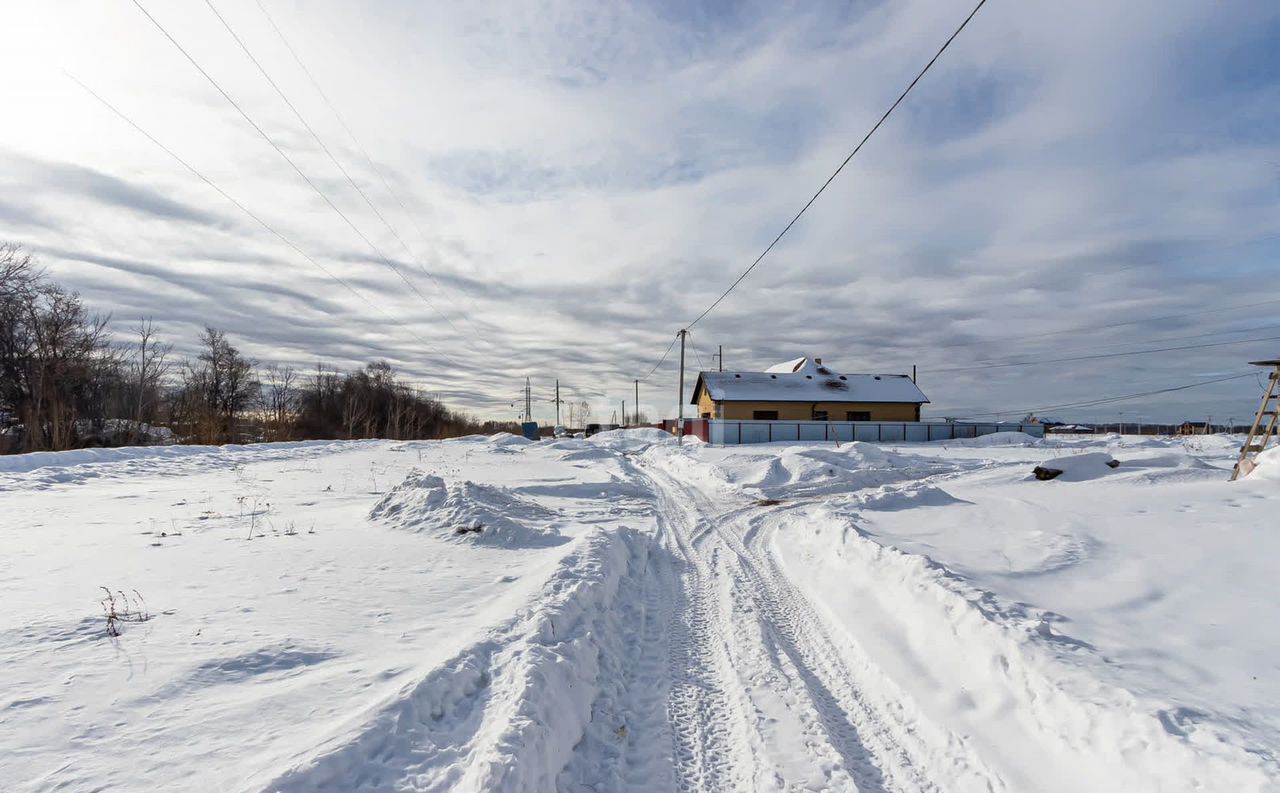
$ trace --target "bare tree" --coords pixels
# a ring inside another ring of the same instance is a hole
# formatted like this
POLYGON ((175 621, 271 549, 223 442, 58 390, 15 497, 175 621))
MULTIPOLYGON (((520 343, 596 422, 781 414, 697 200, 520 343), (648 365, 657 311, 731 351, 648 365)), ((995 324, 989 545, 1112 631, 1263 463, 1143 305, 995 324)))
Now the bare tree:
POLYGON ((185 409, 189 434, 199 443, 218 444, 238 440, 237 423, 242 413, 250 407, 261 391, 254 369, 254 362, 244 357, 226 338, 224 332, 207 326, 200 339, 203 349, 197 360, 186 362, 182 377, 182 402, 185 409))
MULTIPOLYGON (((165 419, 186 442, 222 443, 248 436, 272 438, 437 438, 479 431, 516 430, 512 423, 482 422, 447 410, 438 397, 401 380, 387 362, 376 361, 346 375, 320 365, 313 376, 304 379, 292 367, 268 366, 265 384, 258 381, 254 363, 239 352, 219 329, 206 328, 200 338, 201 351, 194 360, 174 362, 170 345, 160 341, 153 320, 143 319, 133 328, 131 342, 114 348, 107 335, 108 319, 91 315, 77 295, 49 281, 32 256, 15 244, 0 244, 0 452, 66 449, 86 445, 112 445, 149 440, 145 426, 165 419), (246 418, 254 429, 246 434, 246 418), (176 371, 175 384, 166 381, 176 371)), ((588 408, 580 406, 581 421, 586 419, 588 408)))
POLYGON ((267 412, 267 420, 266 435, 268 440, 287 440, 291 435, 299 404, 298 373, 291 367, 272 364, 265 368, 265 396, 267 412))
POLYGON ((584 429, 589 422, 591 415, 591 409, 590 404, 585 400, 583 400, 578 403, 578 415, 580 423, 584 429))
POLYGON ((142 319, 134 329, 135 344, 129 357, 129 384, 131 391, 133 430, 139 442, 145 440, 145 426, 154 423, 159 402, 162 382, 170 367, 167 357, 172 352, 172 345, 157 341, 153 320, 142 319))
POLYGON ((14 244, 0 245, 0 408, 15 415, 21 427, 19 448, 26 451, 72 449, 81 437, 82 420, 101 423, 106 406, 107 377, 115 372, 115 363, 106 336, 107 319, 90 316, 77 295, 47 281, 31 256, 14 244))

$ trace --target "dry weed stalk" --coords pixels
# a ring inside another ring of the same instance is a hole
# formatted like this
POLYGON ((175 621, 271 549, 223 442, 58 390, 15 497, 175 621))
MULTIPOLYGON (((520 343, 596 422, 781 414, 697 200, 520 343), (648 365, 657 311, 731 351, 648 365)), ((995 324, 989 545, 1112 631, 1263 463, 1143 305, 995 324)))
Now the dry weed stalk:
POLYGON ((132 598, 122 590, 117 590, 114 594, 109 588, 102 586, 105 596, 100 602, 102 606, 107 624, 107 635, 111 637, 118 637, 121 633, 121 623, 140 623, 148 621, 151 617, 146 607, 145 600, 136 589, 132 590, 132 598))

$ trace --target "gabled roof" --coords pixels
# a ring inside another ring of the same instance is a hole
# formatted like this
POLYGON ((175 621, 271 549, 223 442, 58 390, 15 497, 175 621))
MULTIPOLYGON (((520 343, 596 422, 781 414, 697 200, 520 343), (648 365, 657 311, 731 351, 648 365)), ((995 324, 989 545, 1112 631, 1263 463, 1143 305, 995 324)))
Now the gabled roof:
POLYGON ((713 401, 843 402, 921 404, 929 401, 907 374, 840 374, 807 356, 773 366, 762 372, 701 372, 692 395, 692 404, 697 402, 704 387, 713 401))

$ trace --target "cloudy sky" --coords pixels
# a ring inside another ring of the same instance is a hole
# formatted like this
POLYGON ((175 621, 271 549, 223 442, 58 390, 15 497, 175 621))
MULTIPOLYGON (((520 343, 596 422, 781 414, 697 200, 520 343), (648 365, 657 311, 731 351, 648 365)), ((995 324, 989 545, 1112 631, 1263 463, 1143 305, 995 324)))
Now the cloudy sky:
MULTIPOLYGON (((130 0, 51 0, 4 4, 0 75, 0 238, 33 249, 54 276, 124 327, 147 316, 185 353, 204 324, 222 328, 250 355, 264 362, 350 367, 383 358, 455 407, 507 418, 528 374, 545 419, 553 380, 606 419, 689 323, 759 254, 970 11, 970 0, 867 2, 343 2, 320 0, 139 0, 281 150, 274 149, 130 0), (275 236, 76 84, 74 76, 288 240, 275 236), (218 13, 315 132, 314 138, 253 64, 218 13)), ((690 370, 715 367, 710 355, 723 344, 726 368, 751 369, 810 353, 843 372, 902 372, 917 364, 932 416, 1015 412, 1244 374, 1249 359, 1280 356, 1280 5, 1270 0, 1082 2, 991 0, 915 91, 763 264, 691 333, 690 370), (1219 343, 1155 355, 1050 360, 1219 343)), ((1250 377, 1143 400, 1047 412, 1087 420, 1251 416, 1259 385, 1250 377)), ((674 412, 676 354, 641 384, 641 406, 652 416, 674 412)))

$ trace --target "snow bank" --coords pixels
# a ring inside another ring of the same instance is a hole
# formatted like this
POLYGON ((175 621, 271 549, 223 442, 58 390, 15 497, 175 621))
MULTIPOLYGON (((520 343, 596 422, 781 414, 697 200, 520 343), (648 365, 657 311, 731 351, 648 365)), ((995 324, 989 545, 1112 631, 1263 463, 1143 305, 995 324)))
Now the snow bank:
POLYGON ((936 445, 944 445, 948 447, 1002 447, 1035 446, 1042 444, 1042 439, 1022 432, 1014 431, 1003 431, 971 438, 966 438, 931 441, 936 445))
POLYGON ((334 445, 333 441, 301 441, 244 445, 231 444, 220 446, 199 445, 181 446, 152 446, 84 449, 54 452, 36 452, 13 455, 0 455, 0 473, 24 473, 46 468, 68 468, 76 466, 139 461, 165 461, 202 456, 221 456, 258 455, 258 459, 266 459, 265 455, 309 449, 320 449, 334 445))
POLYGON ((676 439, 674 435, 658 428, 648 427, 610 430, 598 433, 587 439, 594 445, 626 452, 640 451, 656 444, 675 444, 676 439))
MULTIPOLYGON (((823 506, 790 515, 779 525, 777 545, 783 548, 795 579, 819 601, 832 605, 837 620, 875 660, 864 671, 883 676, 878 683, 866 682, 866 690, 901 701, 908 712, 919 710, 921 728, 938 722, 961 728, 981 757, 991 763, 1012 790, 1209 790, 1260 791, 1268 789, 1267 760, 1228 741, 1213 724, 1191 724, 1173 703, 1143 703, 1127 690, 1103 683, 1072 655, 1095 655, 1090 646, 1058 632, 1056 614, 1038 611, 976 588, 923 554, 908 554, 865 535, 847 516, 823 506), (902 693, 894 680, 904 668, 930 683, 902 693)), ((1077 553, 1079 549, 1059 548, 1060 553, 1077 553)))
POLYGON ((515 495, 505 488, 466 481, 448 482, 438 476, 415 472, 383 497, 369 513, 370 519, 384 521, 396 527, 417 532, 428 531, 453 540, 513 548, 555 545, 568 541, 553 527, 557 514, 551 510, 515 495))
POLYGON ((1108 453, 1094 452, 1054 458, 1039 464, 1033 472, 1035 478, 1048 480, 1078 482, 1100 478, 1109 474, 1117 467, 1117 461, 1108 453))
POLYGON ((301 762, 265 788, 278 793, 365 790, 408 790, 459 793, 529 793, 559 789, 556 780, 593 724, 593 703, 612 682, 608 670, 625 664, 630 631, 615 607, 625 583, 644 574, 649 542, 632 530, 597 531, 582 538, 549 579, 540 596, 506 625, 402 690, 356 731, 336 737, 320 755, 301 762))
POLYGON ((719 466, 731 484, 759 491, 764 497, 778 499, 850 493, 860 489, 915 479, 949 470, 950 466, 912 456, 888 452, 874 444, 855 442, 836 449, 825 447, 791 447, 765 453, 737 453, 727 456, 719 466))
POLYGON ((1131 456, 1125 456, 1120 462, 1125 469, 1134 468, 1165 468, 1211 470, 1220 470, 1198 457, 1193 456, 1185 451, 1176 449, 1168 449, 1163 451, 1131 456))
POLYGON ((1245 477, 1250 480, 1263 480, 1280 482, 1280 446, 1259 453, 1254 459, 1254 469, 1245 477))

